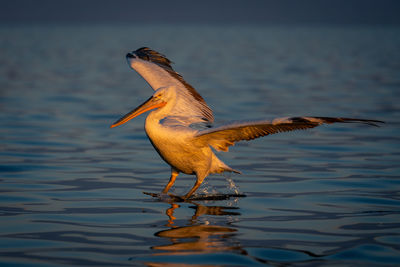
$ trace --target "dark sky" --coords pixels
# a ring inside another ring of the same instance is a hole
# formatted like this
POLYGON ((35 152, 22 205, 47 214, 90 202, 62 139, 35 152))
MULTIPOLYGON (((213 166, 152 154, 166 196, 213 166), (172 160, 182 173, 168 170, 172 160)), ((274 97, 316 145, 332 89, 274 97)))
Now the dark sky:
POLYGON ((400 0, 395 0, 267 0, 204 0, 200 1, 180 0, 144 0, 140 1, 132 0, 53 0, 0 0, 0 23, 72 23, 110 23, 114 22, 141 23, 246 23, 281 24, 393 24, 400 25, 400 0))

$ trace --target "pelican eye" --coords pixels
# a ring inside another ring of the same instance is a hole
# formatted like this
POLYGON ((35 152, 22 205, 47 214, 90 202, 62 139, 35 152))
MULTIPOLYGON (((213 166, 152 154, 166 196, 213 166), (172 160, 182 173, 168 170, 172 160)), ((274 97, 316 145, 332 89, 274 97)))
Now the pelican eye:
POLYGON ((154 97, 158 99, 161 99, 163 95, 162 93, 159 93, 154 96, 154 97))

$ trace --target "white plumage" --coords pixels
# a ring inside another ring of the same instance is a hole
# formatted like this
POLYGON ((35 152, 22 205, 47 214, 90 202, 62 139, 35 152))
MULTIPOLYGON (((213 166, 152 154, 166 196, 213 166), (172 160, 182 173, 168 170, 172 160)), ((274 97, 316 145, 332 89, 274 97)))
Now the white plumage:
POLYGON ((205 178, 212 173, 220 173, 225 171, 240 173, 219 160, 210 147, 220 151, 228 151, 228 147, 241 140, 251 140, 266 135, 295 130, 312 128, 325 123, 341 123, 356 122, 375 126, 382 121, 359 119, 323 117, 302 117, 280 118, 269 121, 265 120, 255 121, 234 122, 216 127, 212 125, 214 118, 211 110, 197 91, 191 86, 176 72, 171 68, 171 61, 161 54, 148 48, 144 47, 127 54, 127 59, 129 66, 138 72, 149 84, 156 91, 149 99, 114 123, 111 127, 118 126, 147 111, 154 109, 146 118, 145 131, 154 147, 160 155, 171 167, 171 179, 162 192, 166 194, 174 183, 177 176, 180 172, 187 174, 195 174, 197 179, 192 189, 182 198, 187 199, 195 192, 205 178))

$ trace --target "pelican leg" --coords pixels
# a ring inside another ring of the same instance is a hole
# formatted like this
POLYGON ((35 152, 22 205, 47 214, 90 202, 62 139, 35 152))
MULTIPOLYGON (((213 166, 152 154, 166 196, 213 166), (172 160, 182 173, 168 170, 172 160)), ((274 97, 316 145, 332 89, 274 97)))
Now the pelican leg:
POLYGON ((162 193, 167 193, 169 190, 173 185, 175 181, 177 176, 178 176, 179 172, 174 169, 171 169, 171 175, 170 179, 168 183, 163 190, 162 193))
POLYGON ((183 199, 187 199, 196 191, 208 174, 202 175, 197 174, 197 179, 194 185, 191 189, 183 198, 183 199))
POLYGON ((195 185, 191 188, 191 190, 182 198, 184 199, 188 199, 198 188, 201 184, 201 182, 196 181, 195 185))

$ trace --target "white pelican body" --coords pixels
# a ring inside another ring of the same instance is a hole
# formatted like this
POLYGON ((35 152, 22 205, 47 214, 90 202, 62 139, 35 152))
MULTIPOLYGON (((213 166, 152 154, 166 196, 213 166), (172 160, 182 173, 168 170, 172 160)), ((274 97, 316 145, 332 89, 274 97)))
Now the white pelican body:
POLYGON ((210 147, 220 151, 228 151, 228 147, 241 140, 249 140, 270 134, 287 131, 312 128, 324 123, 345 122, 358 122, 376 126, 382 121, 344 118, 318 117, 305 117, 279 118, 272 121, 263 120, 259 121, 233 122, 217 127, 212 126, 214 120, 212 112, 203 99, 182 77, 172 69, 170 61, 164 56, 153 50, 144 47, 127 54, 128 64, 144 78, 155 91, 151 98, 135 109, 130 112, 114 123, 111 127, 118 126, 147 111, 154 109, 148 116, 145 123, 145 131, 154 147, 160 155, 171 167, 171 179, 162 192, 166 194, 174 183, 177 176, 180 172, 187 174, 195 174, 197 178, 195 185, 183 198, 187 199, 195 192, 205 178, 212 173, 220 173, 225 171, 240 173, 219 160, 210 147))

